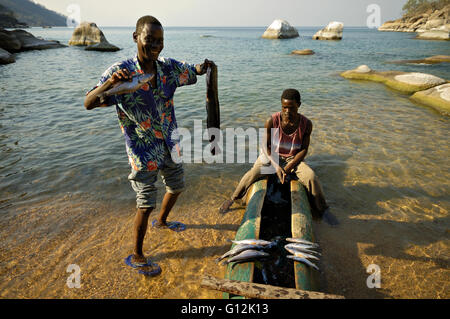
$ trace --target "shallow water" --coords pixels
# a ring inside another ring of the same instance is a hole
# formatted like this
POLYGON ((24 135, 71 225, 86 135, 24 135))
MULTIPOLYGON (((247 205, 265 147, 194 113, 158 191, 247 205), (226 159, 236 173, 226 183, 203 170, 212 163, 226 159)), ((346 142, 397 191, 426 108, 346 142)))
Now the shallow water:
MULTIPOLYGON (((449 64, 427 65, 397 65, 385 63, 392 60, 417 59, 440 54, 450 54, 447 42, 413 40, 411 34, 381 32, 348 27, 341 42, 311 41, 316 28, 299 28, 300 38, 281 41, 260 39, 265 28, 166 28, 164 55, 197 64, 207 57, 219 66, 219 96, 221 104, 222 130, 228 127, 259 128, 270 114, 279 110, 279 98, 283 89, 294 86, 301 91, 303 103, 300 111, 313 121, 314 128, 307 162, 318 174, 333 212, 342 224, 335 228, 315 221, 315 236, 322 248, 322 291, 354 298, 449 298, 450 187, 449 182, 449 118, 429 108, 412 103, 408 97, 376 83, 349 81, 338 76, 339 72, 365 64, 376 70, 395 70, 425 72, 450 79, 449 64), (368 289, 366 267, 375 263, 381 268, 381 289, 368 289), (289 55, 293 49, 313 48, 317 55, 302 57, 289 55)), ((124 50, 114 53, 87 52, 74 47, 19 53, 15 64, 0 66, 0 296, 4 298, 221 298, 221 293, 199 288, 201 276, 207 274, 222 277, 226 268, 215 264, 214 259, 229 249, 227 239, 233 238, 246 208, 239 206, 226 215, 219 215, 216 208, 228 197, 251 164, 185 164, 187 188, 169 218, 187 223, 188 229, 182 233, 149 229, 144 245, 144 251, 162 266, 163 274, 156 278, 146 279, 127 267, 122 260, 132 252, 132 229, 135 206, 134 194, 127 179, 129 171, 124 144, 113 108, 84 111, 83 103, 84 93, 96 84, 102 72, 114 62, 133 56, 136 49, 131 37, 132 28, 103 28, 107 39, 124 50), (81 288, 67 288, 67 268, 70 264, 78 264, 81 271, 81 288)), ((192 130, 195 120, 205 120, 205 81, 200 77, 197 85, 179 89, 174 97, 179 126, 192 130)), ((32 29, 34 35, 67 43, 73 30, 65 28, 32 29)), ((159 201, 162 197, 163 183, 159 181, 159 201)))

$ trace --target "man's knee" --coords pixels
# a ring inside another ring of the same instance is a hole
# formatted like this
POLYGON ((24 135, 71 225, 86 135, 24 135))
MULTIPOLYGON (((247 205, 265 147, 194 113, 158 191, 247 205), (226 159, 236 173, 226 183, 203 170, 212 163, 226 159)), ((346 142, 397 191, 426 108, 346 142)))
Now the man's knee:
POLYGON ((138 209, 138 214, 140 214, 146 217, 148 217, 150 215, 154 208, 152 207, 141 207, 139 208, 138 209))

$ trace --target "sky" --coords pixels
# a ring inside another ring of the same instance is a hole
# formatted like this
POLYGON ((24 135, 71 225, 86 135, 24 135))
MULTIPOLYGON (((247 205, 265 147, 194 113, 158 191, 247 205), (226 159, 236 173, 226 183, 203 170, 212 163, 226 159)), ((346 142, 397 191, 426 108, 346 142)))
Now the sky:
POLYGON ((68 16, 75 16, 79 13, 81 21, 95 22, 98 26, 134 26, 138 18, 144 15, 154 15, 165 26, 268 26, 276 19, 284 19, 294 26, 323 26, 332 21, 342 22, 347 26, 366 26, 366 22, 369 16, 374 13, 373 9, 368 11, 369 6, 374 4, 378 6, 381 23, 401 17, 403 4, 408 0, 162 0, 158 1, 150 0, 33 0, 50 9, 68 16), (68 8, 74 8, 68 12, 68 8))

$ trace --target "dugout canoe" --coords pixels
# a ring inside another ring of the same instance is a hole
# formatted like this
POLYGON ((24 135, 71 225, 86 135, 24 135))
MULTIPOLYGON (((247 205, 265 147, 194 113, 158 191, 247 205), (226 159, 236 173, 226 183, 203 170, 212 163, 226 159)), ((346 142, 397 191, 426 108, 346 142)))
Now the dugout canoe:
MULTIPOLYGON (((246 199, 247 207, 240 226, 236 233, 235 240, 252 239, 259 239, 261 220, 261 215, 267 190, 267 179, 255 182, 250 188, 246 199)), ((300 238, 311 241, 315 241, 312 228, 312 219, 311 210, 304 186, 294 179, 290 182, 292 211, 291 216, 291 234, 293 238, 300 238)), ((299 262, 294 262, 295 285, 296 289, 311 291, 317 291, 318 285, 317 271, 299 262)), ((253 282, 255 266, 254 262, 249 262, 235 265, 233 263, 228 264, 224 279, 245 282, 253 282)), ((224 293, 223 299, 242 299, 245 297, 224 293)))

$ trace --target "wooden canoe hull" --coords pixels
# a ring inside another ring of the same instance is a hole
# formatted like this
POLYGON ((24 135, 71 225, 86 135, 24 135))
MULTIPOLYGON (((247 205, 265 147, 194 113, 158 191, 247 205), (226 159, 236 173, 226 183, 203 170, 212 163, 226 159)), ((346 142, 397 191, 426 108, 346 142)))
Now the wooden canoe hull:
MULTIPOLYGON (((295 180, 291 181, 291 200, 292 210, 291 229, 293 238, 301 238, 309 241, 314 242, 314 236, 313 231, 311 210, 305 188, 302 184, 295 180)), ((300 262, 294 262, 295 283, 296 289, 312 291, 317 291, 318 287, 318 274, 316 270, 300 262)))
MULTIPOLYGON (((247 200, 247 207, 240 226, 235 236, 235 240, 254 239, 259 239, 261 217, 261 213, 267 189, 267 178, 254 183, 248 191, 247 200)), ((252 261, 247 263, 237 264, 228 264, 225 276, 226 279, 248 282, 253 282, 254 264, 252 261)), ((224 293, 222 297, 226 299, 233 298, 245 298, 243 297, 224 293)), ((232 248, 236 245, 233 243, 232 248)))

